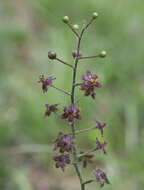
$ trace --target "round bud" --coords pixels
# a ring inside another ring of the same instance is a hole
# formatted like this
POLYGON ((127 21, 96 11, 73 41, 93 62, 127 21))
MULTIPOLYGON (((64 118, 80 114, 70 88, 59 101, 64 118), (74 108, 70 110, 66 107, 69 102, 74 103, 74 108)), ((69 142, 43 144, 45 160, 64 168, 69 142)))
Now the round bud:
POLYGON ((56 59, 56 52, 52 51, 48 51, 48 58, 51 59, 56 59))
POLYGON ((94 20, 95 19, 98 17, 98 13, 96 12, 94 12, 92 16, 94 20))
POLYGON ((106 57, 107 54, 106 51, 101 51, 101 54, 100 52, 99 57, 103 57, 102 58, 106 57))
POLYGON ((77 24, 73 25, 73 28, 76 30, 80 29, 79 28, 79 26, 80 25, 77 24))
MULTIPOLYGON (((77 50, 73 50, 72 54, 74 58, 77 57, 77 50)), ((79 58, 80 56, 81 58, 82 54, 79 50, 79 58)))
POLYGON ((68 23, 69 21, 69 17, 68 16, 64 16, 63 19, 63 20, 64 23, 68 23))

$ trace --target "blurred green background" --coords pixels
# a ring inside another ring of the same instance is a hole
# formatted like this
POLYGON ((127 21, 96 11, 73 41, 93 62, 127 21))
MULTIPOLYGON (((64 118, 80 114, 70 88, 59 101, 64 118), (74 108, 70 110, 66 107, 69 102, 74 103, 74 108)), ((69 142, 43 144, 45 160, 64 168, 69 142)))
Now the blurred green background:
MULTIPOLYGON (((82 25, 88 21, 94 11, 99 12, 99 17, 84 35, 81 48, 84 56, 95 55, 102 50, 106 50, 108 54, 107 58, 103 59, 87 60, 80 61, 78 69, 77 81, 81 81, 81 76, 88 69, 99 75, 99 80, 103 84, 103 88, 97 90, 96 101, 89 98, 83 99, 78 105, 82 109, 81 113, 83 117, 82 121, 78 123, 77 128, 82 129, 94 126, 94 118, 109 123, 105 129, 105 139, 108 143, 107 149, 108 155, 96 154, 96 162, 87 170, 83 170, 84 176, 90 178, 92 175, 92 171, 95 166, 101 166, 108 174, 111 185, 107 185, 104 189, 111 190, 121 190, 125 189, 138 190, 144 190, 144 131, 143 127, 144 117, 144 87, 143 83, 144 79, 144 44, 143 40, 144 30, 144 2, 139 0, 136 1, 132 0, 118 1, 112 0, 74 0, 72 1, 64 0, 1 0, 0 2, 0 120, 0 189, 5 190, 75 190, 79 190, 79 182, 72 168, 67 169, 65 173, 55 169, 51 160, 52 156, 51 142, 55 138, 59 131, 70 131, 66 123, 53 115, 49 118, 44 119, 45 103, 55 104, 59 103, 61 107, 70 103, 69 98, 53 89, 49 89, 47 94, 42 93, 41 86, 37 82, 40 74, 56 76, 57 80, 53 83, 58 87, 70 90, 72 77, 71 70, 63 65, 56 62, 47 60, 47 50, 55 50, 60 58, 70 63, 74 62, 70 53, 76 48, 76 42, 73 34, 61 20, 64 15, 68 15, 72 23, 82 25)), ((79 135, 77 140, 82 150, 87 150, 94 145, 97 132, 93 131, 83 135, 79 135)), ((89 190, 100 188, 95 183, 87 186, 89 190)), ((77 90, 77 98, 83 93, 77 90)))

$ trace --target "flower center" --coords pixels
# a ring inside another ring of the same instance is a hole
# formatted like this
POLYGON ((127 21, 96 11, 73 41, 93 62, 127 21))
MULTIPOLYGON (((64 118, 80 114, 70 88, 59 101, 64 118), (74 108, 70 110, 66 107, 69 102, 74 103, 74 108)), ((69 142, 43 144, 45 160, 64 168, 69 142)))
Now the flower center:
POLYGON ((95 80, 91 78, 91 79, 88 80, 92 83, 94 83, 95 80))

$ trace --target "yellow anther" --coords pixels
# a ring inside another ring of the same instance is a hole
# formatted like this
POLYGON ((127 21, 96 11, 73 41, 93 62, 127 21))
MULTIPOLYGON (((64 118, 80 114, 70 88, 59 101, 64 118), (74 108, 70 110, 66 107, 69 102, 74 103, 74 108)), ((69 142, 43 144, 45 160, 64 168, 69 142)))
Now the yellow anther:
POLYGON ((90 82, 93 83, 94 81, 94 79, 90 79, 90 82))
POLYGON ((41 74, 39 78, 41 79, 45 78, 44 77, 43 73, 42 76, 41 74))

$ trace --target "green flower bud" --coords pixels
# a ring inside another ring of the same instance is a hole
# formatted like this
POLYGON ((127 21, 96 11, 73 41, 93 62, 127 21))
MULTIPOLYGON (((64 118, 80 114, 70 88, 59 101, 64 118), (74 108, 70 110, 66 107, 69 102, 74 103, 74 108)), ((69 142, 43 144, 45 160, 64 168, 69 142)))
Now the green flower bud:
POLYGON ((48 58, 51 59, 56 59, 56 52, 52 51, 48 51, 48 58))
POLYGON ((106 51, 101 51, 101 54, 100 52, 99 57, 103 57, 102 58, 106 57, 107 54, 106 51))
POLYGON ((63 20, 64 23, 68 23, 69 21, 69 17, 68 16, 64 16, 63 19, 63 20))
POLYGON ((94 12, 92 16, 94 20, 95 19, 98 17, 98 13, 96 12, 94 12))
POLYGON ((73 25, 73 28, 76 30, 80 29, 79 28, 79 26, 80 25, 77 24, 73 25))

